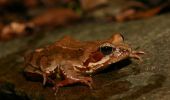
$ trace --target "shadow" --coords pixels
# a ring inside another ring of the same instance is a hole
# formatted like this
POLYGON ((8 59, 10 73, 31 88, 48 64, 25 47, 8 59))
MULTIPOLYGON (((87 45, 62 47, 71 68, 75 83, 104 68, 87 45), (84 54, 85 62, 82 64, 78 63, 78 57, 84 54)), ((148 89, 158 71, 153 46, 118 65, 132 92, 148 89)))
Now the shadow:
MULTIPOLYGON (((43 76, 39 74, 26 72, 23 72, 23 75, 27 81, 38 82, 44 83, 43 82, 43 76)), ((45 87, 49 87, 54 86, 54 82, 56 78, 56 76, 55 78, 53 73, 52 75, 48 77, 45 85, 43 86, 45 87)))
POLYGON ((14 84, 6 82, 2 83, 0 83, 0 100, 30 100, 30 99, 26 94, 22 92, 21 94, 21 92, 17 93, 15 90, 15 88, 14 84))
POLYGON ((125 60, 120 61, 116 63, 109 65, 108 68, 107 68, 103 70, 99 72, 101 73, 107 73, 112 71, 116 71, 121 69, 131 64, 133 62, 129 59, 125 59, 125 60))

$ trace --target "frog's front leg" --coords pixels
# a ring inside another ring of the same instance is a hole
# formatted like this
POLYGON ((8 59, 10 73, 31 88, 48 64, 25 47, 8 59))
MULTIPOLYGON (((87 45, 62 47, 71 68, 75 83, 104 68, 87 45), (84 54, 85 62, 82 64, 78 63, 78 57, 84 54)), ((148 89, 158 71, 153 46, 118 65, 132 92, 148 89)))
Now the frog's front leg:
POLYGON ((138 60, 142 61, 142 58, 139 56, 145 54, 145 52, 141 51, 132 51, 130 55, 131 58, 134 58, 138 60))
POLYGON ((42 73, 43 81, 43 86, 47 85, 45 84, 48 83, 55 84, 55 83, 49 76, 51 75, 48 73, 44 72, 42 73))
POLYGON ((75 71, 73 67, 74 66, 71 66, 67 64, 67 65, 60 66, 59 68, 61 73, 64 77, 64 80, 59 82, 60 83, 56 83, 56 85, 52 88, 57 92, 59 88, 60 87, 61 87, 77 83, 79 83, 89 86, 92 90, 92 85, 93 81, 91 77, 89 76, 90 77, 85 76, 79 72, 75 71))

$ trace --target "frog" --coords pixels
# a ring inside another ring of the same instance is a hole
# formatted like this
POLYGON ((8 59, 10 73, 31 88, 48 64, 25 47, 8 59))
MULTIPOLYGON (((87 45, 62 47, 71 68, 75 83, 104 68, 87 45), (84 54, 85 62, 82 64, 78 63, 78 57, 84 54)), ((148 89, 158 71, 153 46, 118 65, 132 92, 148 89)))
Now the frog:
POLYGON ((25 60, 25 65, 24 72, 26 76, 32 78, 36 76, 34 75, 38 75, 42 77, 42 84, 46 86, 46 83, 51 82, 53 85, 53 90, 57 92, 59 88, 77 83, 83 84, 88 86, 88 87, 92 89, 93 87, 93 82, 92 75, 93 75, 109 67, 115 67, 110 65, 126 59, 133 58, 142 61, 141 55, 146 54, 144 53, 146 52, 133 50, 125 41, 124 43, 124 38, 122 34, 120 33, 115 33, 110 37, 106 39, 101 40, 89 41, 83 41, 77 40, 69 36, 65 36, 62 38, 51 44, 41 48, 38 48, 26 54, 24 58, 25 60), (55 82, 53 78, 50 76, 56 76, 58 75, 63 78, 60 82, 55 82))

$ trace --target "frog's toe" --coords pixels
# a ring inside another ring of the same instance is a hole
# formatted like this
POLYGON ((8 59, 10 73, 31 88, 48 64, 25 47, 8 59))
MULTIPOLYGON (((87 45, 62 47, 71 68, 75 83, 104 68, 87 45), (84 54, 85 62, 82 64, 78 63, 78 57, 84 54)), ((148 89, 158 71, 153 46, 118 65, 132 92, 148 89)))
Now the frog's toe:
POLYGON ((86 85, 90 87, 90 89, 93 89, 93 85, 92 87, 93 81, 91 77, 85 77, 79 81, 81 82, 81 83, 86 85))
POLYGON ((45 86, 47 81, 47 75, 45 74, 43 74, 43 86, 45 86))
POLYGON ((57 93, 60 87, 62 87, 73 84, 78 82, 78 80, 71 79, 69 78, 64 79, 66 80, 60 81, 60 82, 55 84, 53 88, 53 90, 55 91, 55 95, 57 93))
POLYGON ((56 95, 58 93, 59 87, 60 86, 55 86, 51 89, 54 91, 54 95, 56 95))
POLYGON ((138 55, 142 55, 146 53, 143 51, 132 51, 132 53, 138 55))
POLYGON ((140 61, 143 61, 141 57, 140 56, 146 53, 142 51, 132 51, 132 54, 131 52, 130 57, 136 59, 140 61))

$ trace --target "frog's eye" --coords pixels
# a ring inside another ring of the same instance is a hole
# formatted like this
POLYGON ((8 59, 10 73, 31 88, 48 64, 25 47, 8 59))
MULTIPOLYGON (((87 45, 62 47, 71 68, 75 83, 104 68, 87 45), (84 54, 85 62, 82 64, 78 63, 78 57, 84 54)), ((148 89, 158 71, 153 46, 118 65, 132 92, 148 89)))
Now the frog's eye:
POLYGON ((108 45, 105 44, 101 46, 100 47, 100 53, 101 51, 104 55, 108 55, 112 53, 115 49, 116 48, 112 45, 110 45, 106 44, 108 45))

